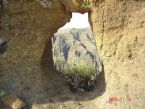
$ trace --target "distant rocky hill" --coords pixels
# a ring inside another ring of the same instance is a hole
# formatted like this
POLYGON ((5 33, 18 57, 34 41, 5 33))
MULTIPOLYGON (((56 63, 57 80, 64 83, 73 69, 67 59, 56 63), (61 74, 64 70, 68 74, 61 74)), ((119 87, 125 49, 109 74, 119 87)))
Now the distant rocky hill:
POLYGON ((74 29, 70 29, 60 30, 56 33, 55 32, 53 39, 52 37, 53 47, 53 55, 54 63, 57 69, 57 70, 62 71, 69 68, 70 67, 84 65, 88 65, 93 67, 99 70, 100 72, 102 69, 101 62, 98 56, 94 37, 90 28, 78 29, 72 28, 74 29))
POLYGON ((90 28, 87 28, 83 29, 72 29, 60 30, 56 33, 52 39, 53 45, 53 57, 55 66, 57 70, 62 72, 64 75, 67 82, 72 89, 73 87, 73 90, 91 90, 94 86, 94 84, 97 79, 97 78, 102 70, 102 63, 97 53, 97 50, 95 44, 95 40, 92 33, 90 28))

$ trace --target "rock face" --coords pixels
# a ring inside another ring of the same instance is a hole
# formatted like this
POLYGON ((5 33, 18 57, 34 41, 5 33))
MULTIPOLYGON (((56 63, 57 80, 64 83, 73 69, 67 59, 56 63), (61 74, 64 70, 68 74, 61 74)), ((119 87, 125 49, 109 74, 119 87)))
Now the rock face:
POLYGON ((53 41, 53 55, 54 63, 56 67, 57 70, 62 72, 65 76, 65 78, 72 90, 73 87, 73 90, 92 90, 94 86, 96 80, 99 75, 102 71, 102 63, 97 53, 97 50, 95 45, 95 41, 94 37, 90 28, 85 28, 83 29, 70 29, 60 30, 56 33, 52 39, 53 41))
MULTIPOLYGON (((32 105, 32 109, 46 109, 50 108, 57 109, 81 109, 79 108, 88 109, 121 109, 119 108, 128 109, 144 109, 145 105, 145 88, 144 84, 145 80, 145 31, 145 0, 96 0, 96 2, 92 4, 90 10, 89 8, 90 18, 90 23, 96 38, 96 44, 98 49, 98 53, 103 61, 104 67, 105 76, 106 84, 106 91, 102 94, 99 93, 98 96, 94 96, 92 100, 85 95, 82 103, 78 106, 73 97, 70 93, 65 86, 61 86, 64 84, 63 79, 59 78, 59 75, 53 66, 52 56, 51 51, 51 41, 45 39, 49 39, 52 35, 57 29, 65 24, 71 18, 70 12, 74 11, 81 12, 79 7, 81 2, 76 2, 76 0, 64 0, 65 2, 58 0, 53 0, 51 4, 44 6, 38 1, 32 0, 8 0, 8 4, 4 8, 4 13, 1 17, 1 30, 0 35, 7 39, 8 41, 7 55, 4 58, 0 57, 0 84, 2 88, 11 91, 17 91, 17 95, 18 94, 26 99, 32 105), (52 98, 56 100, 54 104, 49 102, 48 98, 52 98), (68 100, 62 103, 62 98, 68 96, 69 96, 68 100), (113 101, 111 97, 115 97, 117 100, 113 101), (59 88, 62 91, 58 91, 59 88), (113 102, 109 102, 110 99, 113 102)), ((86 12, 88 10, 84 9, 82 11, 86 12)))
POLYGON ((38 104, 43 104, 40 102, 44 100, 44 103, 48 100, 56 93, 61 89, 59 88, 63 88, 66 86, 61 86, 63 83, 63 79, 58 75, 60 75, 55 69, 53 65, 52 51, 51 37, 57 30, 60 27, 70 20, 71 16, 71 13, 67 12, 62 4, 59 0, 53 0, 50 7, 49 7, 47 3, 46 7, 41 4, 40 1, 32 0, 16 1, 18 0, 7 0, 7 4, 3 8, 3 13, 0 17, 1 24, 0 25, 0 38, 7 40, 7 50, 5 56, 0 56, 0 88, 5 89, 8 93, 15 92, 19 96, 25 99, 29 105, 38 104), (49 92, 48 89, 52 89, 49 92))
POLYGON ((61 1, 65 7, 65 9, 69 12, 78 12, 82 13, 87 12, 91 9, 89 8, 83 8, 83 6, 82 8, 83 0, 61 0, 61 1))
POLYGON ((2 97, 2 99, 3 103, 7 105, 13 109, 25 109, 26 107, 25 103, 21 100, 15 95, 7 95, 9 96, 2 97))
MULTIPOLYGON (((94 66, 97 66, 98 70, 99 68, 101 73, 101 63, 97 54, 97 48, 96 50, 95 40, 90 28, 86 28, 84 29, 70 29, 60 30, 56 33, 55 34, 52 40, 53 40, 53 55, 55 66, 58 63, 63 63, 72 66, 81 65, 86 64, 94 66)), ((59 64, 58 66, 58 70, 60 69, 62 64, 59 64)))
POLYGON ((104 2, 97 4, 92 7, 92 12, 90 18, 91 19, 93 24, 92 26, 94 33, 96 37, 96 44, 99 51, 98 51, 101 56, 101 59, 103 59, 104 68, 105 74, 106 86, 106 90, 102 97, 100 98, 96 101, 98 105, 100 105, 100 108, 105 109, 111 109, 115 108, 116 109, 120 108, 129 109, 143 109, 145 105, 145 103, 142 102, 145 101, 144 91, 145 93, 145 86, 140 83, 145 83, 145 65, 144 67, 145 59, 145 44, 143 44, 145 40, 145 30, 144 32, 145 27, 144 23, 145 19, 145 2, 143 1, 129 0, 130 1, 114 0, 105 0, 104 2), (111 97, 116 97, 118 101, 116 103, 105 103, 106 99, 107 99, 111 97), (124 98, 123 103, 120 103, 120 98, 124 98), (128 101, 127 98, 131 98, 131 101, 128 101), (105 104, 101 106, 100 104, 101 104, 105 104))

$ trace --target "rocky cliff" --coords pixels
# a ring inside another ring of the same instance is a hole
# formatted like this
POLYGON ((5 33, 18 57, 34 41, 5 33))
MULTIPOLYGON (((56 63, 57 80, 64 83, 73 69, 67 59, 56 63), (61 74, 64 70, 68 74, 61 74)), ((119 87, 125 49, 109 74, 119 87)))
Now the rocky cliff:
POLYGON ((61 72, 64 75, 67 82, 71 89, 76 90, 80 90, 84 92, 85 90, 88 91, 92 90, 94 87, 95 82, 98 78, 100 74, 103 70, 102 62, 97 52, 95 41, 91 28, 87 28, 79 29, 72 28, 70 29, 58 30, 58 32, 54 34, 54 37, 52 38, 53 46, 53 56, 54 64, 57 70, 61 72))
POLYGON ((3 9, 3 13, 0 17, 1 21, 1 29, 0 35, 8 41, 6 54, 4 57, 0 57, 0 87, 7 90, 10 93, 15 93, 26 101, 29 106, 30 104, 32 109, 46 109, 50 108, 57 109, 95 109, 121 109, 119 108, 128 109, 144 109, 145 105, 145 84, 144 86, 145 78, 145 38, 145 0, 91 0, 90 6, 86 8, 81 7, 82 0, 33 0, 7 0, 7 2, 3 9), (79 96, 73 94, 65 87, 65 83, 61 77, 60 73, 56 71, 53 65, 51 50, 52 48, 50 39, 57 29, 62 26, 67 22, 68 22, 71 16, 71 12, 81 12, 79 13, 89 12, 90 22, 91 25, 96 38, 96 42, 98 53, 103 61, 104 67, 104 76, 106 85, 102 85, 102 80, 101 78, 97 85, 105 86, 105 91, 99 90, 98 92, 99 87, 93 92, 79 96))
POLYGON ((78 29, 72 28, 74 29, 69 29, 59 30, 56 34, 55 32, 53 39, 52 37, 53 43, 53 55, 54 63, 58 69, 58 70, 62 68, 63 68, 63 64, 64 62, 64 67, 68 65, 73 66, 82 65, 84 64, 94 66, 99 66, 96 68, 100 68, 100 69, 100 73, 102 68, 99 67, 101 67, 101 62, 99 62, 99 56, 98 56, 94 37, 90 28, 78 29))
POLYGON ((144 67, 145 60, 144 62, 145 54, 145 45, 143 44, 145 40, 144 34, 145 34, 144 28, 144 23, 145 19, 144 16, 145 10, 144 12, 145 2, 141 0, 142 1, 131 0, 127 1, 123 0, 124 1, 118 0, 105 0, 105 1, 99 4, 94 5, 90 19, 92 20, 92 27, 94 32, 96 36, 96 44, 98 48, 100 54, 103 61, 105 74, 106 86, 106 91, 103 95, 101 99, 98 99, 98 103, 102 104, 103 103, 104 103, 105 107, 102 105, 101 108, 107 108, 111 109, 112 108, 119 109, 117 108, 132 109, 143 109, 145 104, 142 102, 145 101, 144 94, 145 86, 141 83, 144 83, 145 79, 145 71, 144 73, 145 65, 144 67), (110 97, 114 97, 118 98, 116 103, 105 103, 105 99, 110 97), (121 99, 131 98, 131 102, 127 102, 127 100, 118 100, 118 99, 122 98, 121 99), (121 101, 122 103, 119 102, 121 101))

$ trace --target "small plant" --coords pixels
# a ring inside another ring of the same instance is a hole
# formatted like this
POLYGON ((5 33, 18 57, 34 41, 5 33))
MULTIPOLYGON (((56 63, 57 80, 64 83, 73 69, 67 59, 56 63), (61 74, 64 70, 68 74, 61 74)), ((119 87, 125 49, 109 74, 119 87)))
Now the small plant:
POLYGON ((83 74, 89 74, 96 73, 96 68, 92 67, 94 66, 83 65, 79 65, 79 66, 72 67, 71 71, 76 73, 83 74))
POLYGON ((66 70, 64 74, 68 85, 72 91, 89 91, 93 90, 94 86, 98 73, 96 68, 90 65, 78 65, 80 66, 76 66, 69 68, 71 69, 66 70))
POLYGON ((6 93, 4 90, 0 90, 0 97, 3 97, 6 93))
POLYGON ((81 7, 84 8, 89 8, 90 4, 90 1, 88 0, 83 0, 81 7))

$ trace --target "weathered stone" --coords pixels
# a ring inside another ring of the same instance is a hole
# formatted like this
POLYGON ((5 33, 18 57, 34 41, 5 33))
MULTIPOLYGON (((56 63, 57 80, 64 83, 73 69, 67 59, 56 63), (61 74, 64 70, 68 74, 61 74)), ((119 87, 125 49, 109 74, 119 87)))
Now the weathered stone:
POLYGON ((106 84, 107 84, 105 93, 100 97, 99 96, 95 102, 101 109, 111 109, 115 108, 116 109, 120 108, 129 109, 129 108, 134 109, 143 109, 145 105, 142 101, 145 101, 145 95, 144 97, 145 87, 140 84, 145 82, 145 67, 144 65, 145 61, 145 57, 144 53, 145 49, 145 44, 143 44, 145 40, 145 33, 144 29, 145 29, 144 23, 145 19, 145 10, 144 12, 145 2, 142 0, 104 0, 104 2, 94 5, 92 5, 92 10, 91 14, 90 19, 92 23, 92 28, 94 33, 96 37, 96 44, 100 55, 102 60, 103 60, 105 76, 106 84), (120 98, 124 98, 123 104, 118 100, 116 106, 115 101, 113 101, 114 103, 104 102, 108 99, 112 97, 120 98), (128 101, 127 98, 131 98, 131 101, 128 101))
POLYGON ((26 106, 24 102, 21 100, 15 95, 9 95, 2 97, 2 102, 6 105, 13 109, 25 109, 26 106))
POLYGON ((52 49, 51 38, 56 31, 67 22, 71 19, 71 13, 66 11, 65 8, 59 0, 52 0, 52 7, 45 7, 36 0, 7 0, 7 5, 4 5, 3 11, 4 13, 0 18, 1 22, 0 27, 0 37, 2 37, 8 41, 7 46, 6 56, 0 58, 0 86, 7 90, 8 92, 15 91, 21 96, 25 98, 30 104, 34 101, 43 101, 39 98, 41 94, 44 100, 46 97, 46 89, 52 89, 56 86, 52 84, 63 83, 56 80, 60 78, 59 77, 55 68, 54 69, 52 54, 52 49), (26 87, 30 87, 29 91, 24 88, 26 87), (51 84, 52 80, 54 83, 51 84), (55 86, 52 88, 50 87, 55 86))
POLYGON ((72 12, 77 12, 84 13, 89 11, 91 9, 89 8, 83 8, 82 6, 83 0, 61 0, 61 1, 65 7, 67 11, 72 12))
MULTIPOLYGON (((25 96, 27 100, 33 103, 32 109, 39 109, 43 107, 45 109, 50 108, 59 109, 59 103, 49 104, 48 102, 42 103, 42 100, 47 97, 45 96, 50 94, 51 84, 56 82, 58 85, 57 90, 60 84, 64 84, 61 81, 56 79, 58 75, 52 65, 53 64, 51 50, 51 41, 46 39, 51 37, 54 32, 60 27, 64 25, 69 20, 71 11, 75 11, 79 12, 80 8, 77 7, 81 5, 74 4, 73 0, 67 0, 69 8, 58 0, 53 0, 54 7, 50 9, 44 7, 34 0, 8 0, 8 5, 4 9, 4 14, 2 17, 2 23, 1 25, 2 29, 0 34, 5 33, 5 38, 8 39, 8 43, 7 56, 4 58, 0 58, 0 74, 2 75, 0 78, 0 84, 10 90, 15 90, 20 87, 19 92, 23 92, 21 96, 25 96), (27 85, 31 87, 30 92, 23 91, 23 87, 27 85), (43 61, 40 65, 41 55, 43 61), (23 81, 23 86, 18 82, 23 81), (42 51, 45 45, 45 52, 42 51), (46 88, 49 93, 44 91, 46 88), (65 10, 66 8, 69 12, 68 12, 65 10), (50 80, 54 80, 53 82, 50 80)), ((144 84, 145 80, 145 33, 144 28, 145 16, 145 0, 101 0, 101 2, 97 2, 91 6, 90 13, 90 22, 92 26, 93 31, 96 37, 96 43, 98 50, 98 52, 102 59, 103 60, 106 84, 106 89, 104 93, 98 96, 92 100, 88 101, 83 100, 84 105, 83 109, 114 109, 122 108, 125 109, 144 109, 145 105, 145 88, 144 84), (121 104, 119 100, 117 103, 109 103, 109 98, 114 96, 120 98, 125 99, 121 104), (131 97, 131 101, 127 99, 131 97)), ((71 98, 71 102, 65 102, 69 109, 81 108, 74 103, 71 98)), ((56 85, 53 85, 54 90, 55 89, 56 85)), ((69 95, 67 92, 65 95, 69 95)))

